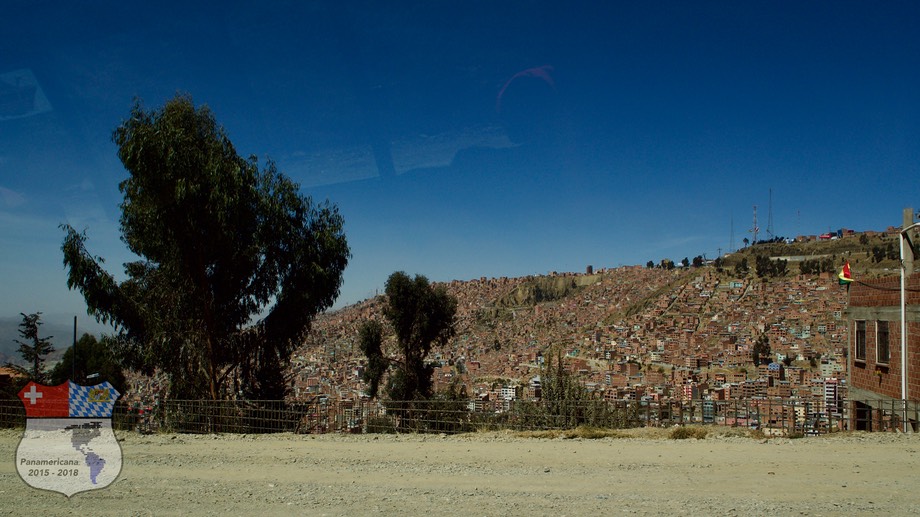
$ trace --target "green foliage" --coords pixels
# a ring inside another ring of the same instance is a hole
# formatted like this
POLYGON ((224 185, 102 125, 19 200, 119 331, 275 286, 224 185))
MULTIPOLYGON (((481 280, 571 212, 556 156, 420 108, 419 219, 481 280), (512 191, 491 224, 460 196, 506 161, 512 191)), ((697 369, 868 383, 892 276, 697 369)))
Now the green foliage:
POLYGON ((801 273, 807 275, 818 274, 828 272, 833 272, 837 267, 835 262, 831 257, 827 257, 820 259, 807 259, 800 262, 799 267, 801 273))
POLYGON ((752 363, 756 366, 762 363, 768 363, 771 359, 771 349, 768 335, 765 333, 759 336, 752 348, 752 363))
POLYGON ((157 111, 147 111, 138 103, 113 136, 120 158, 130 176, 118 185, 123 195, 121 229, 123 242, 142 260, 125 265, 126 281, 119 283, 102 268, 103 260, 88 253, 85 235, 65 224, 64 263, 68 270, 68 286, 83 293, 90 314, 119 328, 122 355, 130 365, 148 371, 158 367, 170 377, 173 398, 225 397, 280 398, 288 385, 280 373, 317 312, 328 308, 338 295, 349 254, 340 214, 329 202, 318 205, 299 194, 299 186, 278 172, 271 162, 260 168, 255 157, 241 158, 207 107, 196 108, 189 97, 178 96, 157 111))
POLYGON ((395 419, 389 416, 377 416, 369 418, 366 427, 367 433, 378 434, 395 434, 397 430, 396 426, 395 419))
POLYGON ((48 355, 55 351, 50 341, 53 336, 39 337, 41 322, 41 312, 30 314, 20 313, 23 319, 19 326, 18 332, 24 341, 14 340, 19 345, 18 351, 23 360, 30 365, 30 369, 21 369, 33 380, 40 383, 45 382, 46 374, 44 364, 48 355))
POLYGON ((425 400, 431 397, 433 367, 425 362, 433 345, 445 345, 454 334, 457 300, 448 294, 443 286, 432 287, 426 277, 417 274, 413 280, 405 272, 395 272, 388 278, 385 290, 387 301, 383 309, 383 313, 396 338, 396 355, 391 357, 384 354, 382 347, 383 341, 383 326, 378 322, 371 320, 362 325, 359 336, 360 348, 369 361, 363 378, 368 384, 368 395, 376 397, 383 374, 390 372, 387 384, 387 395, 390 400, 397 401, 425 400))
POLYGON ((363 379, 368 385, 367 393, 372 398, 377 396, 379 389, 379 384, 384 374, 389 367, 389 363, 382 350, 383 336, 383 326, 377 320, 369 320, 363 324, 359 330, 359 346, 368 361, 363 375, 363 379))
POLYGON ((889 243, 873 246, 870 250, 872 261, 877 263, 887 259, 888 260, 900 260, 900 248, 893 242, 887 242, 889 243))
POLYGON ((419 431, 430 432, 458 433, 472 430, 468 406, 469 398, 465 387, 456 376, 446 389, 435 394, 424 406, 424 412, 419 415, 421 424, 419 431))
POLYGON ((541 388, 541 401, 518 401, 514 407, 514 420, 517 427, 523 429, 573 429, 580 426, 588 426, 600 428, 622 428, 635 420, 636 406, 626 406, 612 405, 606 401, 594 397, 575 376, 565 369, 562 350, 556 349, 544 353, 544 364, 540 372, 541 388))
POLYGON ((742 260, 735 265, 734 271, 735 275, 740 277, 744 277, 748 275, 749 271, 749 267, 748 263, 747 258, 742 258, 742 260))
POLYGON ((101 341, 91 334, 84 333, 76 344, 76 353, 73 346, 66 350, 61 360, 52 370, 50 376, 50 381, 53 386, 71 380, 79 384, 91 385, 107 381, 115 387, 120 393, 125 393, 126 383, 125 378, 121 364, 116 355, 117 345, 114 337, 104 337, 101 341), (98 374, 98 378, 86 379, 90 374, 98 374))
POLYGON ((757 255, 755 261, 755 271, 758 277, 762 278, 773 277, 780 277, 786 274, 788 264, 786 260, 773 260, 766 256, 762 255, 757 255))
POLYGON ((550 406, 567 402, 589 400, 590 396, 583 384, 572 374, 566 370, 563 359, 564 355, 561 349, 555 349, 547 352, 544 356, 544 364, 541 370, 541 399, 546 405, 550 406))
POLYGON ((548 430, 517 432, 515 436, 523 438, 531 438, 554 439, 560 438, 565 439, 592 439, 615 438, 620 438, 629 437, 618 430, 588 426, 580 426, 570 430, 560 430, 556 429, 548 430))
POLYGON ((703 427, 691 426, 682 426, 676 427, 669 433, 669 438, 674 439, 705 439, 708 433, 707 429, 703 427))

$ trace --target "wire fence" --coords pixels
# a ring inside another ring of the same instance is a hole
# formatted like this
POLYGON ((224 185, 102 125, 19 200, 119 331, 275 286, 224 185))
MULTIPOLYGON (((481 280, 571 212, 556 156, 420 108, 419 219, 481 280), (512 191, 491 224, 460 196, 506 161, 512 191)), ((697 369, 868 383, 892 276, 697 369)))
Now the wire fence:
MULTIPOLYGON (((867 400, 805 401, 794 399, 695 400, 691 401, 671 400, 645 401, 623 400, 561 401, 481 400, 377 401, 372 400, 336 401, 321 398, 311 401, 240 401, 172 400, 147 407, 118 403, 113 414, 114 429, 144 432, 208 433, 388 433, 405 432, 428 433, 457 433, 481 430, 538 430, 571 429, 581 426, 614 429, 637 427, 669 427, 681 425, 708 425, 757 429, 769 435, 792 436, 814 435, 850 430, 881 431, 920 431, 917 401, 867 400)), ((0 400, 0 428, 25 427, 26 419, 22 403, 18 400, 0 400)))

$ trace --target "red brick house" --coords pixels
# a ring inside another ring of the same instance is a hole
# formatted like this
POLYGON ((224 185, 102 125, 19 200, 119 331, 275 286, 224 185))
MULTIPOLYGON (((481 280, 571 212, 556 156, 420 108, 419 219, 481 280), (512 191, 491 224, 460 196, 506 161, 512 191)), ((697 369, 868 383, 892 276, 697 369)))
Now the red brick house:
MULTIPOLYGON (((901 372, 901 317, 900 276, 852 282, 849 287, 849 305, 846 313, 849 326, 848 367, 849 397, 851 401, 851 428, 872 430, 880 427, 903 428, 899 422, 903 414, 901 372)), ((914 273, 908 278, 906 298, 907 344, 907 405, 906 417, 914 431, 918 431, 920 391, 920 273, 914 273)))

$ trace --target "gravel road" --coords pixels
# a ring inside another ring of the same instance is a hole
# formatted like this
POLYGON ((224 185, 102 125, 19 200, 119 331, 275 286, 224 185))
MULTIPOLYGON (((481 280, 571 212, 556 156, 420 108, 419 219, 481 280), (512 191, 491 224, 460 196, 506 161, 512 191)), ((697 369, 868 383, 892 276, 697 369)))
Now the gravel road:
POLYGON ((635 432, 626 438, 580 439, 523 438, 509 433, 481 433, 453 436, 425 435, 194 435, 118 433, 124 456, 122 473, 110 487, 68 497, 28 487, 19 477, 13 461, 22 431, 0 430, 0 515, 440 515, 544 515, 561 516, 616 514, 661 515, 763 515, 920 514, 920 496, 915 477, 920 461, 920 435, 850 434, 792 440, 720 436, 697 440, 669 440, 660 432, 635 432))

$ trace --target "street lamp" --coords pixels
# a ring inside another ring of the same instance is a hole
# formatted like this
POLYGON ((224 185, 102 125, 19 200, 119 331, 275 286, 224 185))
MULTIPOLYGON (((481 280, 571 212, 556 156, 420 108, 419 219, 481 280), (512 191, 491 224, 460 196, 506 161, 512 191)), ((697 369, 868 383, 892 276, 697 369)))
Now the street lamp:
POLYGON ((909 231, 920 227, 920 223, 914 223, 900 230, 900 305, 901 327, 900 331, 901 337, 901 393, 903 408, 903 424, 905 434, 908 428, 907 411, 907 400, 908 396, 907 387, 907 335, 906 312, 906 290, 907 274, 905 260, 905 242, 909 245, 912 258, 914 258, 914 247, 908 235, 909 231))

